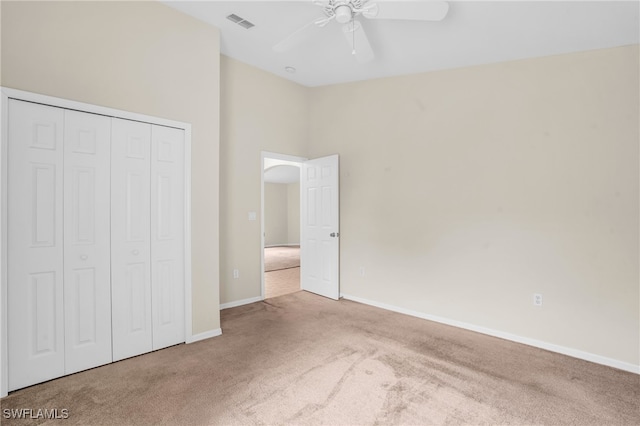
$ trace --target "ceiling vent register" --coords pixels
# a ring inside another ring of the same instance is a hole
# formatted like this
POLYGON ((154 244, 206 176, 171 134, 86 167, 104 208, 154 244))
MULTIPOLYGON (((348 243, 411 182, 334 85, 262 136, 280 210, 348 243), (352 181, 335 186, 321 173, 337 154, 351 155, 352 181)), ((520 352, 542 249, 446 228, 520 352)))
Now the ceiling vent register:
POLYGON ((228 19, 233 22, 246 29, 249 29, 255 26, 253 23, 235 14, 231 14, 227 16, 227 20, 228 19))

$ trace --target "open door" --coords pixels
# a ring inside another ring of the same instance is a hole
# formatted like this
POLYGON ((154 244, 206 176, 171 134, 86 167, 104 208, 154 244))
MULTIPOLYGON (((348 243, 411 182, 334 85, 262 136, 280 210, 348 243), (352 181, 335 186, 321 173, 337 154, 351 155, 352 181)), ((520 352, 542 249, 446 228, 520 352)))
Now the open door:
POLYGON ((300 219, 301 231, 300 239, 301 247, 301 265, 300 276, 302 289, 323 296, 337 300, 339 299, 339 158, 337 154, 307 161, 302 163, 300 184, 301 190, 301 215, 300 219))

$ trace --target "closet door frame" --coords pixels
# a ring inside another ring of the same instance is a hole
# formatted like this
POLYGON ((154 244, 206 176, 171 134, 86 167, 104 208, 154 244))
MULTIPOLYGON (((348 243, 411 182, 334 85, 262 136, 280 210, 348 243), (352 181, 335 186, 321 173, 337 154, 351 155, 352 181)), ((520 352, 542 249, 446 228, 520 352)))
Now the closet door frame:
POLYGON ((184 130, 184 282, 185 343, 191 343, 199 339, 194 337, 192 331, 192 279, 191 256, 191 124, 105 107, 3 87, 0 87, 0 118, 2 130, 0 152, 0 211, 1 215, 0 234, 0 384, 0 398, 8 394, 8 338, 7 259, 7 218, 8 214, 7 197, 8 168, 7 163, 8 141, 8 99, 13 99, 106 116, 110 117, 137 121, 184 130))

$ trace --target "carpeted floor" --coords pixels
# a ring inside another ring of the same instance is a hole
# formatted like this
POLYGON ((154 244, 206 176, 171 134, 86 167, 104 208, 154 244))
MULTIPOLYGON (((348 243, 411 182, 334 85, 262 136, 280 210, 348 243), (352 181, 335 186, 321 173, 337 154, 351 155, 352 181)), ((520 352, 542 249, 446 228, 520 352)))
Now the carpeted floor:
POLYGON ((265 298, 271 298, 280 296, 294 292, 300 291, 300 246, 279 246, 277 247, 268 247, 264 249, 265 273, 265 298))
POLYGON ((300 246, 278 246, 276 247, 266 247, 264 250, 264 256, 265 272, 267 272, 291 268, 300 267, 300 246))
MULTIPOLYGON (((2 400, 2 409, 68 409, 69 419, 55 422, 64 425, 211 424, 232 425, 296 424, 366 425, 379 424, 421 425, 457 424, 640 425, 640 376, 519 344, 343 300, 337 302, 301 291, 261 302, 222 311, 222 336, 188 345, 180 345, 17 391, 2 400)), ((35 420, 3 420, 2 425, 39 423, 35 420)))
POLYGON ((300 267, 296 267, 268 272, 265 272, 265 297, 267 299, 280 296, 294 292, 300 291, 300 267))

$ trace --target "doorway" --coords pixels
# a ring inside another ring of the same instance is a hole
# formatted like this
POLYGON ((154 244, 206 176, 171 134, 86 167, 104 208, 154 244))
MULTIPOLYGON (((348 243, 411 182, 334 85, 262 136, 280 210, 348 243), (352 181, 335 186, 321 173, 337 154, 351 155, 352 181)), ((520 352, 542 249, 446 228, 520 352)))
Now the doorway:
POLYGON ((300 291, 300 170, 304 158, 272 153, 263 152, 262 159, 262 298, 266 299, 300 291))
MULTIPOLYGON (((335 154, 310 160, 300 157, 265 152, 261 154, 261 272, 261 298, 265 300, 265 252, 267 232, 265 226, 265 174, 269 183, 275 181, 267 171, 274 170, 273 174, 286 173, 287 168, 282 166, 294 166, 288 168, 290 174, 299 180, 299 190, 298 223, 291 228, 298 229, 299 254, 300 264, 297 283, 299 289, 303 290, 336 300, 340 298, 339 255, 339 230, 339 156, 335 154)), ((296 291, 295 284, 291 283, 290 290, 296 291)), ((296 245, 288 242, 285 246, 296 245)))

